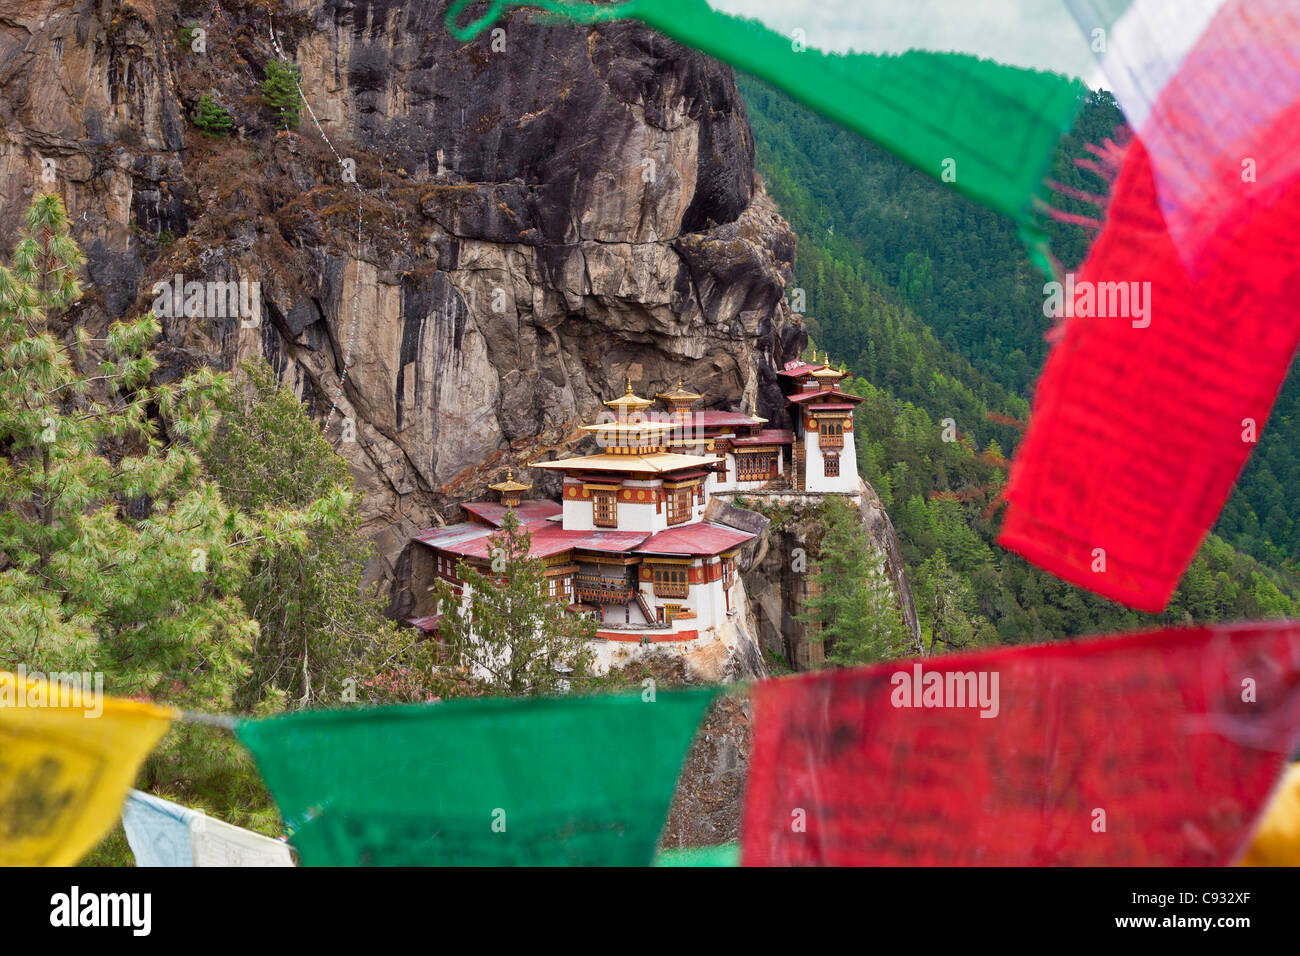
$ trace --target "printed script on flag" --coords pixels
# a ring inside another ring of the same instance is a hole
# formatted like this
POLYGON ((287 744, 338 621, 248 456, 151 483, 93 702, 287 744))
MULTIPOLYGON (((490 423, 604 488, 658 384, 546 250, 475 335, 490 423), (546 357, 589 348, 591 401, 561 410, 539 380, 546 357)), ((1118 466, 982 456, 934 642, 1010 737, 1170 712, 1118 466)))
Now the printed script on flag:
POLYGON ((1104 639, 955 655, 924 661, 919 682, 912 661, 761 682, 755 688, 755 741, 742 830, 743 865, 1225 865, 1240 856, 1290 754, 1300 726, 1300 624, 1281 623, 1164 631, 1104 639))

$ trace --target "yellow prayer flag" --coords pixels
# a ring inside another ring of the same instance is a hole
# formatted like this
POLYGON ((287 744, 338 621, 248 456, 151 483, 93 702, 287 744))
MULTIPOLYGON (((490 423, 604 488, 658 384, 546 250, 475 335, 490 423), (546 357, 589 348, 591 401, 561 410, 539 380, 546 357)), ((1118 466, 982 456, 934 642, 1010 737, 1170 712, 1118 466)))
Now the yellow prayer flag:
POLYGON ((60 674, 52 681, 29 676, 20 669, 18 674, 0 671, 0 865, 33 866, 71 866, 96 845, 119 818, 128 791, 143 760, 179 714, 175 709, 102 695, 102 675, 60 674))
POLYGON ((1288 769, 1278 790, 1268 806, 1249 847, 1238 865, 1245 866, 1300 866, 1300 763, 1295 763, 1288 769))

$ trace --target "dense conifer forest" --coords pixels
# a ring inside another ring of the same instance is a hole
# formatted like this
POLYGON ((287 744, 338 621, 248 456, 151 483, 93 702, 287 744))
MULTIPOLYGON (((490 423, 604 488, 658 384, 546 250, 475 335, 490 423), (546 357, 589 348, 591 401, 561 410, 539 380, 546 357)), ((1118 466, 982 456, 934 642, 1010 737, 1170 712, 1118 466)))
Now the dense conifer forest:
MULTIPOLYGON (((1300 475, 1296 430, 1300 388, 1292 375, 1232 498, 1164 614, 1138 613, 1064 583, 996 546, 997 497, 1030 406, 1034 381, 1047 352, 1042 275, 1030 262, 1012 221, 966 199, 758 81, 744 76, 740 83, 755 136, 758 166, 774 199, 799 236, 794 287, 801 290, 813 344, 857 375, 849 388, 867 397, 857 412, 859 468, 880 494, 899 533, 927 638, 941 647, 1024 642, 1159 624, 1297 614, 1300 503, 1283 493, 1300 475)), ((1093 144, 1124 136, 1122 116, 1109 93, 1092 94, 1059 149, 1049 178, 1086 193, 1103 194, 1107 184, 1073 162, 1093 144)), ((1093 234, 1083 228, 1048 220, 1052 254, 1069 270, 1081 263, 1093 234)), ((1062 196, 1057 207, 1095 217, 1096 209, 1062 196)))

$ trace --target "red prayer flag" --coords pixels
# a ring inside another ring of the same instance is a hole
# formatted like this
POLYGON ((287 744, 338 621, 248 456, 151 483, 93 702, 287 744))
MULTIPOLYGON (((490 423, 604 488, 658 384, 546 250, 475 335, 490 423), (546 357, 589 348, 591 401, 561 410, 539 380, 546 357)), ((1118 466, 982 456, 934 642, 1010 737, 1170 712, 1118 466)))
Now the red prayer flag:
POLYGON ((1300 622, 1170 630, 955 655, 764 681, 755 685, 755 736, 742 830, 742 865, 1225 865, 1240 855, 1300 733, 1300 622))
POLYGON ((1069 287, 1078 294, 1036 387, 1033 414, 1011 472, 1001 544, 1070 582, 1138 609, 1161 611, 1219 512, 1263 428, 1300 340, 1300 108, 1295 96, 1296 60, 1284 43, 1263 44, 1253 53, 1271 69, 1235 77, 1255 85, 1226 83, 1211 67, 1243 55, 1239 33, 1267 32, 1268 21, 1254 22, 1232 3, 1227 21, 1240 29, 1208 32, 1186 67, 1163 92, 1150 117, 1128 149, 1108 207, 1104 229, 1069 287), (1112 313, 1141 294, 1144 315, 1112 313))

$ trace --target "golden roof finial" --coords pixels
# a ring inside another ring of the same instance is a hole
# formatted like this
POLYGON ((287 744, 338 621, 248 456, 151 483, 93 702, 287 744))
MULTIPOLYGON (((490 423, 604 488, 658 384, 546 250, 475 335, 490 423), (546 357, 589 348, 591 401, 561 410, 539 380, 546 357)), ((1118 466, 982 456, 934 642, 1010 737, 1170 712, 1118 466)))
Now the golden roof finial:
POLYGON ((629 374, 626 378, 626 395, 633 395, 632 386, 629 374))
POLYGON ((500 492, 503 497, 518 497, 518 493, 530 489, 531 485, 518 482, 513 479, 513 468, 509 466, 506 481, 488 485, 489 489, 500 492))

